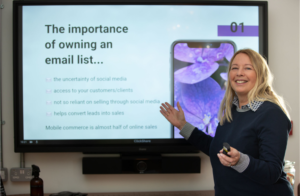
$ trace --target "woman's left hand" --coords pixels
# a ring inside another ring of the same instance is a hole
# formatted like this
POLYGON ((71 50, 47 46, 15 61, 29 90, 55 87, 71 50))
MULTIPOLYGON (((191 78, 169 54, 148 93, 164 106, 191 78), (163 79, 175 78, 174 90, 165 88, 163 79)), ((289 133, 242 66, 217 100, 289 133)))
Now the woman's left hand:
POLYGON ((227 167, 235 166, 238 162, 240 158, 240 154, 239 151, 232 147, 230 147, 230 152, 229 150, 228 155, 231 157, 229 157, 222 153, 223 151, 223 149, 220 150, 220 154, 219 152, 217 155, 222 165, 226 166, 227 167))

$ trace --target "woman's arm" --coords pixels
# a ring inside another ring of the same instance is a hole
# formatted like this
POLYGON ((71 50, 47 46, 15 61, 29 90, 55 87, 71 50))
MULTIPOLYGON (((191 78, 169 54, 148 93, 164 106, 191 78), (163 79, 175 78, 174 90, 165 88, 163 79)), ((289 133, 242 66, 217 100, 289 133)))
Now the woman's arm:
MULTIPOLYGON (((209 156, 209 151, 211 142, 213 138, 209 135, 207 135, 203 132, 197 128, 195 126, 189 138, 186 138, 188 142, 195 146, 204 153, 209 156)), ((183 136, 184 126, 183 130, 181 130, 180 134, 182 134, 183 136)), ((190 123, 185 124, 188 126, 189 124, 190 123)))

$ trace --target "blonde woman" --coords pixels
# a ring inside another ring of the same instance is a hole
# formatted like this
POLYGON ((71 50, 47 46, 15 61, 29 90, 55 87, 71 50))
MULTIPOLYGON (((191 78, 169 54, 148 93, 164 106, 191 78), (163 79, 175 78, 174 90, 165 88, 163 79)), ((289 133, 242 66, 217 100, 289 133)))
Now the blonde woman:
POLYGON ((284 165, 284 158, 287 144, 288 136, 291 126, 289 115, 282 98, 275 93, 272 87, 272 76, 265 60, 261 55, 250 49, 236 51, 230 62, 228 72, 228 80, 225 95, 221 103, 218 117, 220 122, 216 131, 215 138, 207 135, 192 125, 186 122, 183 110, 177 102, 178 111, 168 103, 162 104, 160 112, 168 121, 179 129, 182 136, 192 144, 196 146, 203 152, 209 156, 212 164, 215 186, 215 196, 234 196, 232 195, 242 196, 293 196, 293 190, 283 171, 284 165), (231 146, 230 151, 227 156, 222 153, 223 142, 228 142, 231 146))

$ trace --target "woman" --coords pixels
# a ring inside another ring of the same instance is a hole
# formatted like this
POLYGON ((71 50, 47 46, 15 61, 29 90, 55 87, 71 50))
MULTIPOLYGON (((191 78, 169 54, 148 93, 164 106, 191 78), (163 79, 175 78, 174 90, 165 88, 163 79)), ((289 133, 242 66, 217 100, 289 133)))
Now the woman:
POLYGON ((245 49, 237 51, 233 56, 229 65, 228 78, 228 83, 226 87, 226 92, 221 104, 218 117, 220 122, 217 128, 216 133, 214 138, 202 132, 192 125, 186 122, 183 111, 179 103, 177 103, 178 111, 168 103, 162 104, 160 112, 166 119, 180 130, 180 134, 192 144, 198 147, 201 151, 210 156, 213 171, 215 186, 215 196, 231 196, 235 195, 240 196, 258 196, 262 195, 279 196, 293 196, 293 191, 291 185, 286 179, 286 175, 283 171, 284 167, 284 159, 287 143, 288 136, 291 126, 288 112, 285 107, 283 100, 272 89, 272 77, 267 64, 263 57, 256 52, 250 49, 245 49), (225 141, 231 145, 230 149, 229 156, 224 155, 221 150, 225 141))

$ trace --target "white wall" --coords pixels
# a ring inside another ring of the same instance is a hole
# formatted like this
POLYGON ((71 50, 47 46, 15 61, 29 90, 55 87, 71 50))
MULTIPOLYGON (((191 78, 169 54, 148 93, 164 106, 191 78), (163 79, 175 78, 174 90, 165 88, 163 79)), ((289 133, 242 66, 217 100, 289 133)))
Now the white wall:
MULTIPOLYGON (((198 154, 201 158, 201 174, 176 174, 164 175, 160 174, 146 175, 82 175, 81 162, 82 157, 87 156, 80 153, 29 153, 24 156, 26 156, 26 166, 29 167, 33 164, 39 165, 41 169, 41 176, 44 181, 44 189, 45 193, 50 193, 62 191, 87 192, 115 192, 158 191, 195 190, 212 190, 214 186, 209 158, 202 153, 198 154)), ((299 144, 300 136, 298 131, 299 127, 299 37, 299 0, 269 0, 269 65, 275 76, 275 88, 279 94, 283 96, 291 107, 290 112, 291 116, 294 121, 294 134, 289 139, 286 157, 287 160, 296 161, 296 186, 299 182, 300 171, 299 164, 300 160, 299 153, 299 144)), ((20 167, 20 154, 14 153, 13 138, 13 82, 12 75, 13 71, 12 58, 12 0, 2 0, 5 7, 2 18, 3 30, 3 43, 1 47, 3 52, 2 67, 2 110, 3 120, 7 121, 3 128, 3 148, 4 168, 20 167)), ((29 193, 29 182, 11 182, 10 180, 4 184, 7 194, 12 194, 29 193)))

